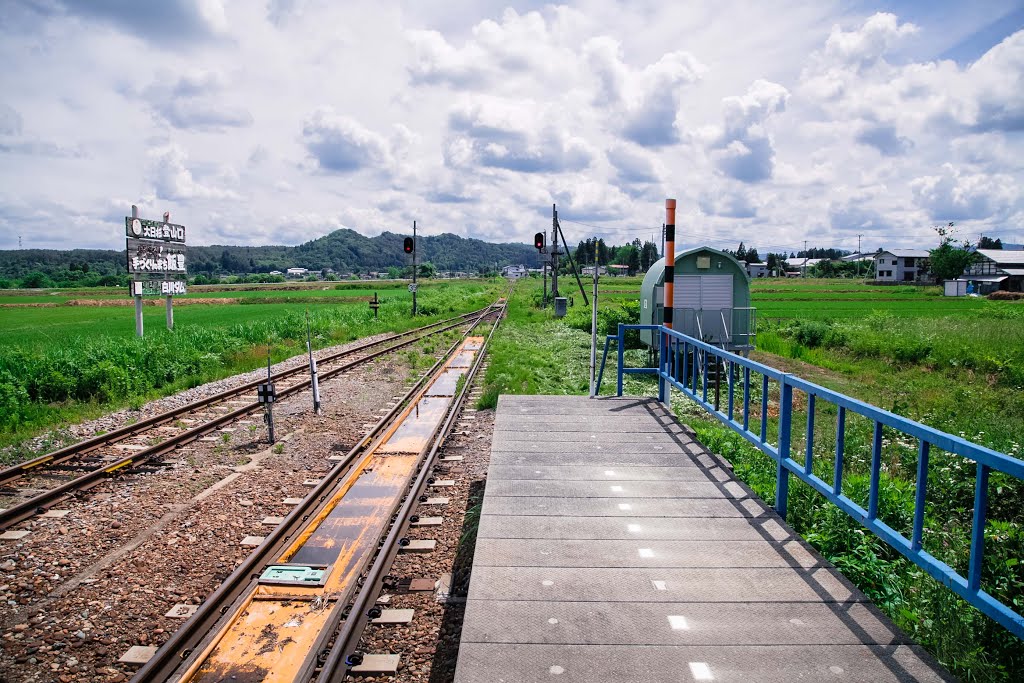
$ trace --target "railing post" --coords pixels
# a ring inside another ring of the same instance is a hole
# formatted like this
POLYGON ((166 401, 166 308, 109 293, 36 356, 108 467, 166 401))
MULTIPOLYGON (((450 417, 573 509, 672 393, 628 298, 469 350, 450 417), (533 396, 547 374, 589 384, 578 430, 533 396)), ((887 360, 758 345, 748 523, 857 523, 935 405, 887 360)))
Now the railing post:
POLYGON ((792 405, 792 386, 785 381, 787 376, 783 375, 780 380, 780 400, 778 454, 775 509, 784 520, 787 515, 787 510, 789 483, 789 470, 784 465, 784 460, 790 457, 792 405))
POLYGON ((617 343, 618 361, 617 386, 617 396, 620 397, 623 395, 623 379, 624 375, 623 371, 624 365, 624 325, 619 322, 618 327, 617 343))
POLYGON ((987 515, 988 493, 988 486, 990 467, 978 461, 976 468, 976 485, 968 576, 968 588, 971 592, 980 590, 983 565, 984 537, 987 515))
POLYGON ((668 370, 667 357, 667 334, 661 326, 656 330, 659 338, 659 364, 658 385, 659 389, 658 397, 660 402, 666 403, 666 393, 667 382, 665 376, 668 370))

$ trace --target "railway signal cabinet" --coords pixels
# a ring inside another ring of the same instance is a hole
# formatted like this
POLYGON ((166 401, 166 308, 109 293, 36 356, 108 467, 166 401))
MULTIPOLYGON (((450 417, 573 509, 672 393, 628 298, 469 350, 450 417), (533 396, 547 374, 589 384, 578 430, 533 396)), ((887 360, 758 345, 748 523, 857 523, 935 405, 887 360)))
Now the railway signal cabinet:
MULTIPOLYGON (((750 307, 749 278, 743 265, 730 255, 709 247, 701 247, 677 253, 675 263, 673 328, 682 333, 728 350, 743 353, 753 348, 756 328, 755 310, 750 307)), ((641 284, 640 324, 664 324, 664 292, 665 262, 664 257, 651 266, 641 284)), ((641 330, 641 343, 657 348, 655 336, 651 330, 641 330)))

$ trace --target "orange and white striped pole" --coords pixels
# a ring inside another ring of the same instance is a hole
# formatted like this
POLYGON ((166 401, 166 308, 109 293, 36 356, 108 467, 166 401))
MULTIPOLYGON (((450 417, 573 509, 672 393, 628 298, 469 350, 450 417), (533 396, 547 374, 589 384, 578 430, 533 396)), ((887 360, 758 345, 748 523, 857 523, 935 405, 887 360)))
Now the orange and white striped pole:
POLYGON ((675 252, 674 246, 675 235, 676 199, 666 199, 665 204, 666 213, 665 224, 665 269, 664 292, 664 326, 670 329, 673 328, 674 278, 675 252))

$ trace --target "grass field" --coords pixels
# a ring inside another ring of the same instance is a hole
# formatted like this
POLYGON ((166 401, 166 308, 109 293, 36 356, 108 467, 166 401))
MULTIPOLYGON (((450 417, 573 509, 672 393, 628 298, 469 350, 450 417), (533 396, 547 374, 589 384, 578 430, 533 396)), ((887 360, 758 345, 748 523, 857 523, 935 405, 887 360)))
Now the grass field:
MULTIPOLYGON (((1024 304, 941 297, 938 288, 874 287, 851 281, 759 280, 752 284, 752 304, 758 308, 759 326, 757 360, 886 409, 1021 458, 1024 441, 1024 378, 1024 304)), ((790 524, 871 597, 899 625, 964 681, 1012 681, 1024 667, 1024 645, 892 550, 806 486, 794 482, 790 492, 790 524)), ((575 290, 576 304, 563 322, 532 306, 539 283, 521 284, 507 320, 493 346, 481 406, 492 406, 500 393, 586 393, 588 385, 590 313, 575 290)), ((933 451, 925 530, 925 549, 960 571, 965 572, 973 498, 973 463, 933 451)), ((992 482, 983 588, 1024 611, 1024 485, 998 476, 992 482)), ((709 447, 731 460, 738 475, 769 503, 774 501, 775 463, 677 393, 673 407, 709 447)), ((913 508, 916 449, 898 438, 885 443, 885 471, 881 487, 881 515, 895 528, 906 531, 913 508)), ((599 312, 602 338, 620 322, 636 321, 639 280, 605 279, 599 312)), ((855 499, 866 498, 870 424, 849 420, 844 490, 855 499)), ((818 427, 815 451, 820 453, 816 473, 831 481, 828 427, 818 427)), ((654 395, 654 380, 632 375, 626 379, 626 394, 654 395)), ((636 348, 626 352, 628 365, 647 365, 647 350, 636 348)), ((614 353, 601 392, 614 392, 614 353)), ((820 425, 828 425, 828 411, 821 408, 820 425)), ((803 424, 797 412, 793 424, 803 424)), ((772 419, 769 434, 778 428, 772 419)))

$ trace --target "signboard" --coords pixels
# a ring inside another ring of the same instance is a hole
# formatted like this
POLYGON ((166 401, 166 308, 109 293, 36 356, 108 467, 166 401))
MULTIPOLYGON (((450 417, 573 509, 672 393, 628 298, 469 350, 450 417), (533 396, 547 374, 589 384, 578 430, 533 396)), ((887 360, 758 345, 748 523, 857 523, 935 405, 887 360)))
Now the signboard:
POLYGON ((127 266, 129 274, 185 274, 186 270, 185 250, 184 246, 173 246, 163 242, 139 239, 127 239, 127 266))
POLYGON ((415 293, 417 290, 418 285, 412 283, 408 285, 408 291, 415 293))
MULTIPOLYGON (((186 294, 186 268, 185 226, 168 222, 169 215, 165 214, 165 221, 156 221, 129 216, 125 218, 127 268, 132 280, 130 291, 133 296, 168 296, 168 329, 172 328, 171 296, 186 294)), ((137 318, 142 309, 137 308, 137 318)))
POLYGON ((262 404, 274 403, 276 399, 276 391, 274 383, 262 383, 257 386, 258 394, 258 402, 262 404))
POLYGON ((161 241, 185 244, 185 227, 181 225, 138 218, 126 217, 126 234, 127 238, 162 240, 161 241))
POLYGON ((144 296, 162 296, 185 295, 187 292, 186 282, 183 280, 144 280, 132 282, 132 294, 144 296))

